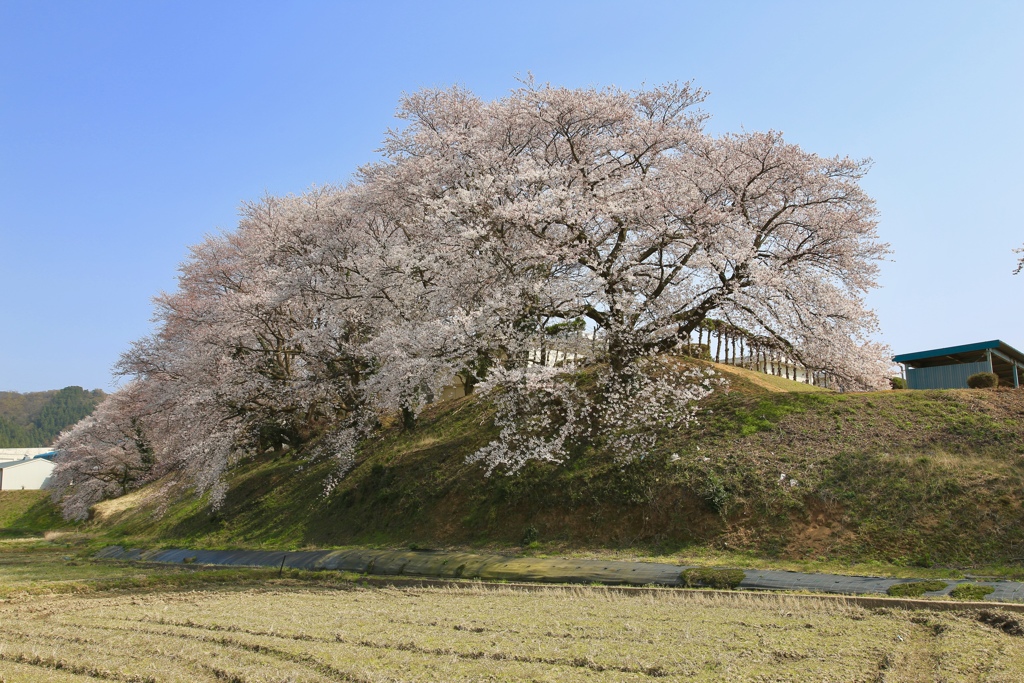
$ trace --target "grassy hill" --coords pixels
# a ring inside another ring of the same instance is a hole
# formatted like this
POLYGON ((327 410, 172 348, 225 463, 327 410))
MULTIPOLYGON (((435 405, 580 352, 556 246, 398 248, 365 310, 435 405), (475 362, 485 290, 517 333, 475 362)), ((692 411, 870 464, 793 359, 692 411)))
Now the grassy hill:
POLYGON ((728 364, 716 363, 706 363, 735 384, 736 377, 742 379, 741 389, 749 385, 770 393, 783 392, 810 393, 831 393, 829 389, 787 379, 783 377, 771 375, 728 364))
POLYGON ((485 477, 480 465, 466 465, 466 457, 494 436, 487 402, 471 397, 430 407, 413 433, 392 426, 362 447, 356 468, 327 496, 323 488, 332 463, 307 461, 301 453, 276 453, 241 462, 232 470, 226 504, 216 513, 205 501, 157 484, 97 507, 93 528, 110 540, 133 543, 219 547, 291 547, 360 545, 501 548, 528 545, 560 553, 615 548, 650 554, 669 554, 681 551, 744 552, 760 557, 927 566, 1012 564, 1024 556, 1024 391, 988 390, 838 394, 724 367, 732 388, 709 399, 698 422, 684 430, 659 435, 659 450, 651 457, 623 466, 613 453, 584 451, 559 467, 535 462, 515 475, 485 477))

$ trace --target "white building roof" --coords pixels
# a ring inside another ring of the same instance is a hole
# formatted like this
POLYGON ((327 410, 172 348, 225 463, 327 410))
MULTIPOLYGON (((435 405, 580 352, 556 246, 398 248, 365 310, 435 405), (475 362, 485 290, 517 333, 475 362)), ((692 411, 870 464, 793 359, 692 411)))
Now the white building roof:
POLYGON ((0 449, 0 461, 29 459, 37 455, 48 453, 54 451, 53 447, 32 447, 30 448, 10 448, 0 449))

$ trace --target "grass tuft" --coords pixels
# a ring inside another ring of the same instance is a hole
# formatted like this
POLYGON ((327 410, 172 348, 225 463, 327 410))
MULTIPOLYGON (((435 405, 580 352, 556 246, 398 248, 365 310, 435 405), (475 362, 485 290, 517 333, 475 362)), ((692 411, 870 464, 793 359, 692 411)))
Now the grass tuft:
POLYGON ((930 581, 924 581, 894 584, 886 591, 890 596, 899 597, 919 597, 928 592, 932 592, 944 590, 948 585, 945 581, 932 580, 930 581))
POLYGON ((951 597, 960 600, 982 600, 988 595, 995 591, 994 587, 980 584, 964 583, 956 586, 950 593, 951 597))
POLYGON ((718 589, 737 589, 745 576, 743 571, 738 569, 693 568, 682 571, 679 578, 686 587, 702 587, 718 589))

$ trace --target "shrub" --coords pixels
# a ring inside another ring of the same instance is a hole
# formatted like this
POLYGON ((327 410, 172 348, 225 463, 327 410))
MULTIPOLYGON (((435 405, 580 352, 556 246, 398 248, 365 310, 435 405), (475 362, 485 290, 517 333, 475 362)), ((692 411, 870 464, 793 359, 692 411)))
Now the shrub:
POLYGON ((901 377, 893 377, 889 380, 891 389, 896 390, 902 390, 907 388, 906 380, 901 377))
POLYGON ((744 571, 737 569, 694 568, 685 570, 680 574, 680 579, 686 587, 705 587, 719 589, 734 589, 738 587, 744 578, 744 571))
POLYGON ((539 533, 535 526, 529 526, 524 531, 521 541, 521 545, 525 546, 529 546, 538 541, 539 533))
POLYGON ((926 592, 931 592, 943 590, 947 587, 947 583, 943 581, 935 580, 914 582, 900 583, 890 586, 887 592, 890 596, 899 597, 918 597, 922 595, 926 592))
POLYGON ((993 388, 999 386, 999 380, 998 375, 988 372, 979 372, 968 377, 967 384, 969 388, 993 388))
POLYGON ((709 473, 700 491, 700 496, 709 509, 714 512, 719 514, 723 514, 727 511, 730 500, 730 495, 720 477, 713 473, 709 473))
POLYGON ((964 583, 956 586, 950 593, 951 597, 960 600, 981 600, 994 591, 995 587, 979 584, 964 583))

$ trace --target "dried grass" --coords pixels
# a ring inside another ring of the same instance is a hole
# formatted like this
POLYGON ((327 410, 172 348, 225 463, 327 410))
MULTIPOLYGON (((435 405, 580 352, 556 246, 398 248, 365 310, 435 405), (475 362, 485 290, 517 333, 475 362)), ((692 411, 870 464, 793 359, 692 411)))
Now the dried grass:
POLYGON ((814 681, 1020 680, 1024 673, 1024 641, 980 622, 976 614, 933 614, 867 609, 840 602, 810 603, 797 597, 709 593, 625 594, 582 587, 554 587, 527 593, 510 587, 362 588, 350 583, 341 589, 316 586, 249 588, 66 597, 29 597, 0 605, 0 674, 10 680, 81 680, 82 676, 121 681, 464 681, 495 680, 564 681, 814 681))

